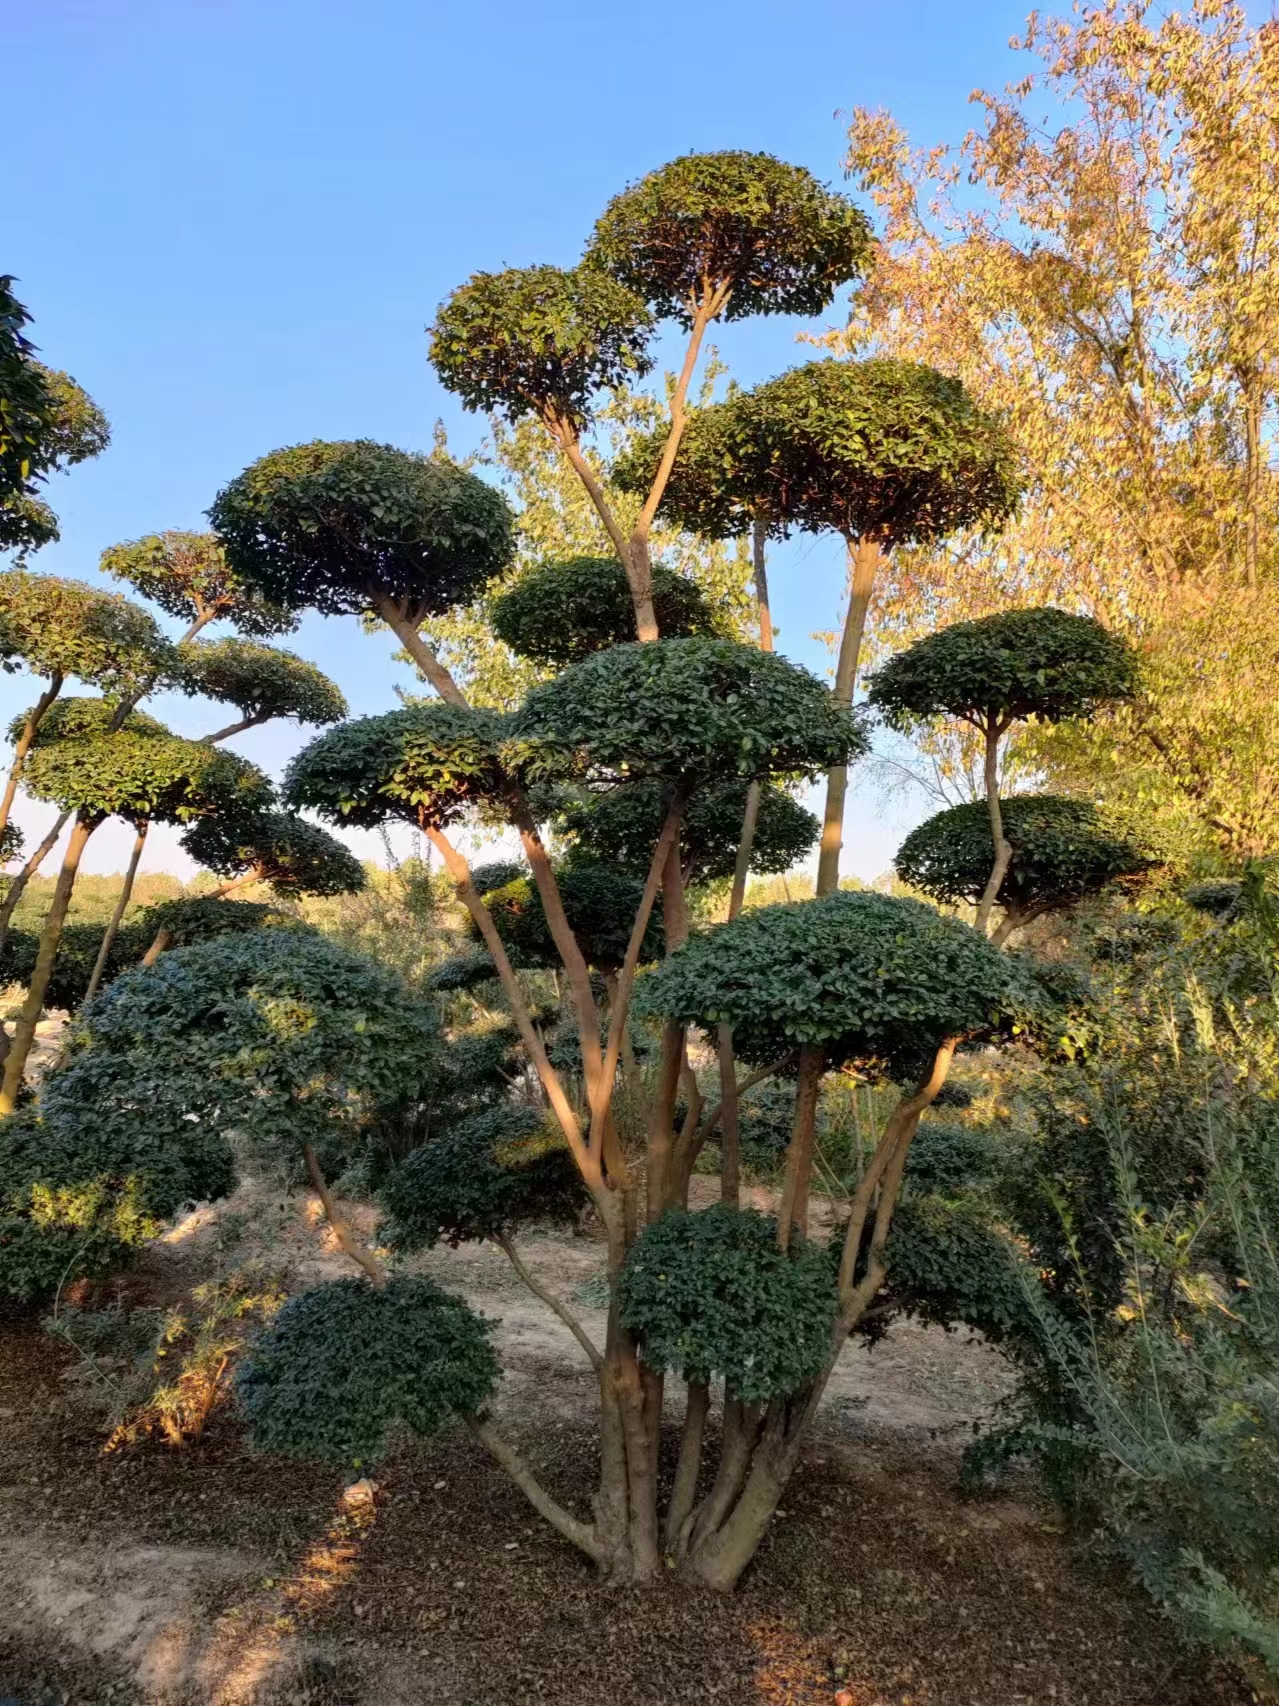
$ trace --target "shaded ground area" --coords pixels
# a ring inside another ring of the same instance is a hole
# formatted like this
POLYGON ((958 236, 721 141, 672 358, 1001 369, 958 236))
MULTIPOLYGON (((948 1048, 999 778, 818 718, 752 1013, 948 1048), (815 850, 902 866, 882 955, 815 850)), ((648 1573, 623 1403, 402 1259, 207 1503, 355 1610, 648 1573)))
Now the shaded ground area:
MULTIPOLYGON (((600 1590, 584 1563, 545 1528, 466 1434, 399 1450, 370 1483, 343 1490, 349 1476, 248 1453, 231 1416, 218 1416, 204 1440, 179 1452, 155 1444, 104 1454, 96 1426, 67 1396, 68 1351, 21 1313, 0 1317, 0 1689, 28 1703, 233 1706, 270 1700, 322 1706, 525 1706, 678 1706, 705 1701, 774 1706, 1236 1706, 1248 1697, 1174 1646, 1169 1629, 1120 1583, 1079 1569, 1049 1510, 1004 1499, 961 1500, 953 1476, 962 1439, 1007 1383, 990 1349, 927 1330, 899 1328, 876 1351, 848 1353, 777 1526, 739 1595, 724 1600, 670 1580, 640 1593, 600 1590)), ((517 1283, 496 1251, 436 1252, 426 1265, 501 1323, 505 1421, 562 1496, 584 1507, 592 1475, 591 1375, 570 1337, 517 1283)), ((531 1267, 597 1321, 600 1250, 589 1238, 529 1238, 523 1249, 531 1267)), ((165 1296, 197 1260, 205 1229, 197 1223, 130 1285, 140 1295, 165 1296)), ((304 1220, 292 1210, 282 1236, 311 1277, 338 1271, 331 1256, 313 1257, 304 1220)))

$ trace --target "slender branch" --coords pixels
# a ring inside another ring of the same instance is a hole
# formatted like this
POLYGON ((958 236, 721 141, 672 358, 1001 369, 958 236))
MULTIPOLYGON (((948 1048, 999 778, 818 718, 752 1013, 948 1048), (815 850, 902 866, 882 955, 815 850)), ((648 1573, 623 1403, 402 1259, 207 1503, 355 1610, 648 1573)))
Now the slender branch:
POLYGON ((70 809, 61 812, 55 822, 20 870, 10 882, 0 905, 0 952, 5 947, 13 914, 21 897, 33 876, 37 873, 44 860, 56 845, 62 831, 72 814, 70 809))
POLYGON ((257 726, 269 720, 267 713, 260 712, 246 717, 240 721, 227 726, 212 734, 202 737, 205 744, 216 744, 235 735, 257 726))
POLYGON ((28 711, 14 749, 14 757, 0 804, 0 835, 7 827, 16 793, 25 765, 27 754, 47 711, 57 698, 63 685, 64 677, 61 671, 52 671, 48 686, 43 690, 34 706, 28 711))
POLYGON ((469 703, 450 673, 397 602, 384 592, 373 592, 370 601, 387 626, 391 628, 423 675, 441 698, 451 704, 465 708, 469 703))
POLYGON ((582 1348, 597 1373, 603 1367, 603 1357, 580 1322, 560 1299, 537 1281, 521 1259, 510 1237, 504 1233, 498 1233, 494 1240, 504 1252, 516 1273, 529 1290, 546 1305, 569 1330, 582 1348))
POLYGON ((734 1208, 740 1206, 741 1168, 738 1092, 733 1045, 733 1028, 729 1023, 718 1026, 717 1051, 721 1092, 721 1202, 734 1208))
MULTIPOLYGON (((739 1100, 752 1088, 787 1068, 795 1059, 795 1051, 790 1053, 752 1072, 739 1082, 736 1087, 739 1100)), ((702 1140, 709 1136, 722 1115, 722 1103, 716 1103, 704 1117, 695 1135, 702 1140)))
POLYGON ((593 1528, 572 1516, 547 1493, 513 1445, 503 1436, 489 1417, 467 1417, 467 1424, 476 1437, 507 1473, 542 1517, 563 1537, 597 1563, 604 1563, 604 1555, 593 1528))
POLYGON ((989 917, 1012 860, 1013 849, 1004 835, 998 780, 998 763, 999 741, 1008 724, 991 716, 985 724, 985 757, 984 770, 986 794, 994 848, 994 865, 978 905, 974 926, 982 935, 986 933, 989 917))
POLYGON ((144 967, 150 967, 154 965, 160 956, 172 946, 175 939, 173 932, 165 928, 160 928, 155 937, 141 960, 140 965, 144 967))
POLYGON ((149 820, 144 820, 136 826, 135 838, 120 895, 107 926, 94 964, 84 999, 86 1005, 96 994, 107 965, 111 951, 130 900, 150 825, 149 820))
POLYGON ((604 487, 584 454, 575 427, 549 416, 544 423, 583 484, 620 561, 630 577, 629 544, 624 530, 616 518, 604 487))
POLYGON ((340 1247, 364 1272, 374 1286, 380 1288, 385 1286, 387 1277, 384 1269, 371 1250, 361 1244, 352 1232, 339 1211, 326 1182, 313 1146, 308 1142, 303 1145, 303 1152, 312 1187, 320 1199, 326 1219, 340 1247))
POLYGON ((702 1455, 705 1427, 709 1406, 709 1387, 706 1382, 689 1382, 685 1421, 664 1531, 664 1547, 668 1556, 677 1556, 694 1506, 702 1455))
MULTIPOLYGON (((875 538, 847 539, 847 550, 850 563, 850 601, 842 634, 833 692, 837 704, 852 706, 864 631, 874 591, 876 574, 884 554, 882 544, 875 538)), ((848 766, 834 766, 827 772, 827 789, 816 888, 818 898, 834 892, 838 889, 844 811, 847 792, 848 766)))

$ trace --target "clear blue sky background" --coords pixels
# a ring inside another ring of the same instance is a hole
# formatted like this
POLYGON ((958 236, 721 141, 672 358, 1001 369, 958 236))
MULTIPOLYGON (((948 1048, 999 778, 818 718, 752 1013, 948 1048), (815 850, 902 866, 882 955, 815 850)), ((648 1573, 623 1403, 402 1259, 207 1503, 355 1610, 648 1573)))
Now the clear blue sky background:
MULTIPOLYGON (((846 111, 858 104, 889 107, 920 143, 959 138, 977 117, 967 100, 974 87, 1000 86, 1025 65, 1006 46, 1025 14, 1024 0, 789 0, 658 0, 645 6, 548 0, 537 6, 406 0, 43 0, 5 15, 5 128, 23 161, 21 187, 6 198, 0 270, 17 273, 44 359, 73 373, 108 412, 114 433, 109 452, 50 485, 64 537, 33 560, 35 568, 92 579, 103 546, 163 528, 198 528, 217 487, 266 450, 305 439, 366 437, 426 449, 440 417, 457 451, 478 443, 484 422, 462 414, 426 365, 424 329, 441 297, 473 271, 543 261, 572 264, 606 200, 629 181, 681 152, 731 147, 767 150, 838 182, 846 111)), ((818 670, 828 664, 811 631, 832 628, 844 578, 840 552, 830 540, 784 546, 772 577, 782 648, 818 670)), ((388 635, 364 636, 355 621, 309 618, 289 643, 338 680, 357 714, 389 707, 395 681, 412 682, 388 635)), ((759 320, 723 330, 716 342, 745 384, 805 359, 793 321, 759 320)), ((907 821, 863 786, 849 802, 846 869, 868 878, 884 869, 907 821)), ((241 738, 238 748, 276 773, 305 736, 282 725, 241 738)), ((179 699, 157 707, 181 732, 202 733, 224 721, 215 707, 179 699)), ((129 832, 111 824, 92 843, 86 870, 120 869, 129 832)), ((146 866, 189 871, 172 835, 156 833, 146 866)), ((3 678, 0 711, 6 720, 29 700, 24 678, 3 678)), ((24 808, 28 828, 43 821, 41 808, 24 808)))

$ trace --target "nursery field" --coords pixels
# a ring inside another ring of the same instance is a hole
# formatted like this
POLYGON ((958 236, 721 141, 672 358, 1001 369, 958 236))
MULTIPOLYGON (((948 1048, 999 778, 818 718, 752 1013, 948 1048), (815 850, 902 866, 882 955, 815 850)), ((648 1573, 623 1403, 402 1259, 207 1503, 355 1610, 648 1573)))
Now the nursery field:
MULTIPOLYGON (((237 1706, 279 1701, 320 1706, 520 1706, 529 1701, 664 1706, 705 1701, 784 1706, 1235 1706, 1249 1697, 1176 1644, 1169 1626, 1115 1574, 1077 1554, 1052 1510, 1027 1486, 1016 1496, 961 1498, 955 1484, 960 1447, 1010 1384, 1000 1355, 972 1337, 900 1323, 875 1349, 846 1348, 779 1520, 739 1594, 728 1599, 671 1581, 637 1594, 600 1589, 589 1566, 546 1529, 465 1433, 398 1448, 378 1469, 374 1488, 332 1471, 250 1452, 232 1415, 217 1414, 204 1437, 178 1450, 151 1441, 104 1452, 100 1421, 77 1400, 76 1356, 42 1330, 36 1316, 9 1309, 0 1325, 0 1675, 25 1706, 237 1706)), ((517 1283, 499 1251, 483 1246, 427 1256, 420 1264, 497 1319, 506 1375, 498 1411, 562 1497, 583 1504, 591 1492, 593 1383, 568 1335, 517 1283)), ((302 1199, 266 1204, 249 1187, 217 1211, 197 1213, 120 1285, 130 1307, 171 1302, 212 1268, 219 1219, 251 1216, 298 1285, 342 1272, 341 1255, 320 1250, 302 1199)), ((586 1236, 552 1233, 523 1240, 533 1275, 577 1296, 590 1325, 604 1269, 603 1246, 586 1236)))

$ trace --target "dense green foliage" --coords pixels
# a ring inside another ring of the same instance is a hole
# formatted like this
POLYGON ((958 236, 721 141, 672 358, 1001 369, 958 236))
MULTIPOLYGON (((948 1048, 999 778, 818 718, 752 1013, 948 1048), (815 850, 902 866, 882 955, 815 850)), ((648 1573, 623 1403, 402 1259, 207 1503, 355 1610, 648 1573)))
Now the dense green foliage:
POLYGON ((381 1239, 404 1253, 431 1248, 441 1239, 456 1247, 460 1242, 496 1239, 534 1222, 573 1223, 586 1205, 585 1189, 559 1129, 550 1127, 542 1109, 508 1103, 481 1111, 413 1150, 391 1174, 379 1193, 388 1218, 380 1229, 381 1239))
POLYGON ((102 571, 128 583, 170 615, 192 624, 226 619, 242 634, 262 638, 290 631, 298 620, 290 609, 263 598, 257 590, 241 581, 229 566, 220 540, 213 534, 172 530, 111 546, 103 552, 99 563, 102 571))
MULTIPOLYGON (((489 615, 495 634, 519 656, 539 665, 557 669, 580 661, 593 653, 635 639, 635 615, 626 572, 615 558, 581 556, 540 564, 524 574, 490 604, 489 615)), ((657 565, 652 572, 654 608, 660 632, 665 638, 714 633, 717 625, 700 589, 690 579, 657 565)))
MULTIPOLYGON (((105 931, 104 923, 75 922, 64 925, 55 967, 43 999, 46 1009, 74 1012, 83 1002, 105 931)), ((0 952, 0 984, 12 982, 26 987, 34 972, 40 936, 32 931, 11 927, 0 952)), ((118 974, 139 962, 155 934, 139 919, 120 926, 114 938, 103 973, 103 982, 109 982, 118 974)))
POLYGON ((138 926, 147 935, 147 946, 161 930, 171 936, 176 946, 185 947, 208 941, 215 937, 265 929, 304 928, 299 922, 268 903, 229 900, 195 896, 182 896, 150 905, 139 914, 138 926))
POLYGON ((1102 705, 1131 698, 1137 689, 1136 657, 1128 643, 1093 619, 1049 607, 1009 611, 974 621, 956 623, 928 635, 887 660, 870 679, 869 700, 893 726, 908 730, 920 722, 946 713, 981 726, 1035 717, 1046 722, 1089 716, 1102 705))
POLYGON ((148 717, 132 714, 117 732, 109 732, 111 707, 101 700, 63 700, 53 707, 42 723, 27 759, 23 784, 31 795, 97 820, 117 814, 131 820, 183 822, 211 813, 261 810, 271 803, 270 783, 256 767, 234 754, 172 735, 148 717))
POLYGON ((197 820, 183 833, 182 846, 192 858, 224 878, 233 879, 251 873, 281 894, 332 895, 357 892, 365 886, 367 878, 362 864, 344 845, 326 831, 291 813, 269 812, 249 817, 215 816, 197 820))
POLYGON ((489 1340, 489 1326, 464 1302, 421 1276, 400 1276, 379 1290, 360 1279, 343 1279, 299 1294, 280 1310, 239 1371, 236 1388, 257 1445, 266 1450, 357 1465, 371 1464, 383 1455, 397 1424, 429 1437, 454 1417, 480 1412, 496 1386, 499 1372, 489 1340))
MULTIPOLYGON (((988 1135, 979 1128, 930 1118, 922 1123, 910 1147, 905 1176, 908 1189, 913 1193, 938 1194, 947 1197, 988 1182, 996 1169, 996 1158, 988 1135)), ((942 1101, 939 1095, 934 1107, 942 1101)))
MULTIPOLYGON (((813 362, 691 415, 660 509, 668 520, 706 536, 724 537, 743 532, 758 518, 775 533, 840 531, 847 538, 873 537, 885 546, 934 542, 963 527, 996 528, 1006 520, 1020 497, 1021 477, 1014 451, 997 420, 977 407, 960 382, 921 364, 877 357, 860 363, 829 359, 813 362)), ((650 434, 615 465, 611 476, 624 490, 646 490, 661 452, 661 437, 650 434)))
MULTIPOLYGON (((646 778, 594 790, 561 790, 551 803, 551 822, 555 832, 569 842, 575 853, 644 880, 664 819, 666 788, 659 778, 646 778)), ((742 829, 748 782, 732 779, 700 786, 685 806, 680 831, 680 859, 686 883, 710 882, 732 876, 742 829)), ((762 787, 749 869, 757 873, 787 872, 813 849, 820 831, 819 821, 779 785, 762 787)))
POLYGON ((856 717, 836 704, 817 678, 785 659, 729 640, 690 638, 619 646, 594 655, 534 689, 511 721, 514 732, 545 748, 539 763, 547 772, 576 773, 585 778, 662 777, 689 787, 734 775, 751 779, 800 772, 811 774, 861 755, 867 740, 856 717))
POLYGON ((0 575, 0 667, 10 671, 25 669, 40 677, 71 676, 112 696, 131 697, 154 681, 173 679, 177 673, 177 656, 149 614, 120 595, 108 594, 79 581, 13 569, 0 575))
POLYGON ((1005 1231, 1000 1227, 984 1203, 956 1198, 948 1191, 944 1194, 908 1193, 895 1211, 887 1252, 889 1299, 893 1310, 948 1329, 960 1325, 980 1331, 989 1341, 1016 1349, 1040 1343, 1041 1336, 1032 1299, 1036 1276, 1005 1231))
POLYGON ((856 1061, 868 1070, 881 1068, 900 1080, 920 1071, 945 1037, 990 1038, 1027 1021, 1041 998, 1024 968, 965 925, 920 902, 868 892, 841 892, 819 900, 762 908, 684 944, 637 988, 636 1010, 702 1026, 731 1023, 739 1055, 752 1062, 773 1061, 804 1043, 824 1044, 829 1062, 856 1061))
POLYGON ((474 805, 500 796, 507 782, 503 761, 506 721, 495 713, 430 702, 375 716, 356 719, 318 737, 291 760, 283 784, 283 796, 293 808, 310 808, 333 822, 371 828, 393 818, 444 826, 474 805))
POLYGON ((430 359, 442 384, 472 410, 503 415, 512 423, 529 414, 580 429, 589 418, 593 396, 644 376, 652 365, 646 349, 654 321, 642 298, 597 269, 539 266, 474 275, 439 307, 431 332, 430 359))
MULTIPOLYGON (((1054 795, 1025 795, 1001 800, 1004 835, 1013 848, 1013 857, 996 899, 1013 915, 1067 906, 1117 880, 1139 874, 1150 864, 1148 856, 1118 828, 1110 826, 1091 803, 1054 795)), ((994 861, 994 847, 988 807, 984 800, 954 806, 934 815, 908 835, 893 860, 898 877, 904 882, 942 902, 976 901, 985 889, 994 861)))
POLYGON ((646 1362, 652 1367, 675 1370, 691 1381, 723 1377, 731 1394, 751 1404, 796 1391, 819 1372, 829 1352, 836 1293, 823 1250, 802 1244, 790 1254, 778 1249, 776 1220, 753 1211, 714 1206, 701 1212, 669 1211, 643 1233, 630 1251, 618 1283, 622 1321, 641 1343, 646 1362))
POLYGON ((246 721, 258 723, 287 716, 305 724, 329 724, 348 716, 348 704, 339 689, 313 664, 288 651, 241 638, 226 638, 215 641, 192 641, 180 650, 181 673, 178 685, 189 695, 201 695, 236 706, 246 721))
POLYGON ((729 293, 721 315, 731 320, 755 314, 818 314, 829 305, 838 286, 860 276, 870 260, 872 242, 868 220, 845 198, 824 188, 808 171, 762 153, 723 151, 682 156, 649 174, 614 197, 598 221, 588 253, 588 266, 606 271, 650 304, 657 314, 690 324, 702 297, 721 287, 729 293))
MULTIPOLYGON (((568 922, 588 964, 602 971, 615 971, 622 965, 642 894, 642 881, 606 864, 575 857, 557 870, 557 883, 568 922)), ((488 890, 483 897, 514 966, 521 969, 558 968, 561 964, 537 889, 531 877, 519 876, 503 886, 488 890)), ((660 957, 663 939, 660 918, 650 918, 641 949, 641 964, 660 957)), ((479 934, 469 918, 466 927, 473 939, 479 934)))
POLYGON ((56 516, 38 493, 50 474, 99 454, 109 442, 109 427, 101 410, 67 374, 49 369, 36 359, 36 349, 24 331, 31 317, 13 291, 14 278, 0 274, 0 550, 30 551, 59 538, 56 516))
POLYGON ((399 602, 412 622, 468 600, 511 559, 514 544, 513 517, 501 492, 444 458, 413 454, 367 440, 329 443, 318 441, 275 451, 259 459, 219 492, 209 512, 234 572, 268 599, 329 614, 360 614, 375 609, 380 595, 399 602))

